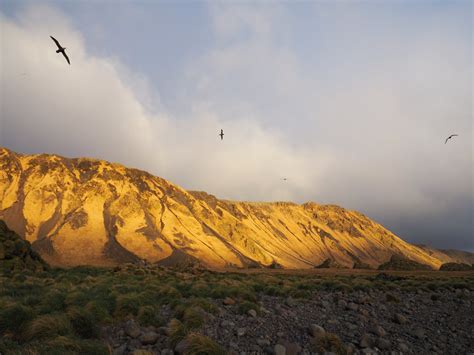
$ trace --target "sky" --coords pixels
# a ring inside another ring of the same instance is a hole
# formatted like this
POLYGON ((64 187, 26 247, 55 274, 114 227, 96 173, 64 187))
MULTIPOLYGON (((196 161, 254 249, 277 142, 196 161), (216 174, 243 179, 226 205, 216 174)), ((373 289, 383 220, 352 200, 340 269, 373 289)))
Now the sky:
POLYGON ((307 1, 291 2, 263 1, 51 1, 1 0, 0 5, 0 145, 21 153, 54 153, 65 156, 99 158, 146 170, 190 190, 202 190, 227 200, 315 202, 322 204, 335 204, 364 213, 409 242, 474 251, 473 136, 472 113, 473 93, 472 37, 473 6, 471 1, 390 0, 382 1, 307 1), (50 34, 59 40, 70 56, 71 66, 56 52, 50 34), (460 135, 445 144, 444 139, 453 132, 460 135), (226 134, 222 142, 218 136, 221 127, 226 134))

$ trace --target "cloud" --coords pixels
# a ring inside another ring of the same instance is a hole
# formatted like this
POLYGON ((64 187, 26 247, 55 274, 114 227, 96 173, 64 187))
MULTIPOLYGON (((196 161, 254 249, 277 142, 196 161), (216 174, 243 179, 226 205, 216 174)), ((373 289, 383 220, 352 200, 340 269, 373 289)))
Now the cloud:
POLYGON ((362 211, 410 241, 474 249, 472 238, 473 195, 472 184, 472 50, 465 22, 457 10, 435 8, 414 18, 412 13, 369 9, 324 3, 305 6, 302 12, 298 7, 211 4, 209 9, 214 39, 211 47, 187 62, 176 82, 180 105, 187 108, 176 114, 160 100, 160 94, 144 75, 124 66, 118 58, 97 56, 87 52, 82 34, 72 26, 67 16, 51 7, 29 6, 14 18, 1 17, 2 39, 0 144, 21 152, 49 152, 72 156, 90 156, 114 161, 147 170, 189 189, 205 190, 222 198, 246 200, 286 200, 334 203, 362 211), (72 63, 70 67, 54 50, 49 34, 54 34, 68 49, 72 63), (443 145, 444 137, 451 133, 461 134, 453 144, 443 145), (217 135, 221 127, 226 133, 223 143, 217 135))
POLYGON ((362 211, 386 225, 409 240, 437 245, 455 245, 474 249, 472 237, 473 192, 472 119, 472 62, 469 20, 458 8, 434 8, 414 18, 405 11, 372 7, 363 11, 356 7, 321 3, 303 8, 307 15, 300 12, 284 14, 280 8, 266 7, 233 6, 222 9, 221 5, 212 7, 217 40, 215 47, 190 67, 188 81, 197 83, 189 99, 207 100, 216 113, 224 115, 250 115, 265 128, 280 128, 295 146, 330 158, 322 168, 317 158, 309 162, 307 169, 320 172, 319 181, 306 191, 304 198, 338 204, 362 211), (304 21, 304 16, 308 16, 312 27, 292 33, 292 27, 304 21), (460 133, 463 138, 444 146, 444 137, 452 132, 460 133))
POLYGON ((73 29, 63 14, 50 7, 33 6, 28 8, 16 21, 5 17, 1 17, 3 36, 2 53, 6 53, 2 63, 2 120, 0 144, 22 152, 49 152, 72 156, 90 156, 119 162, 147 170, 190 189, 203 189, 227 198, 253 199, 292 199, 303 194, 317 179, 317 173, 307 169, 310 157, 304 151, 292 148, 279 131, 265 130, 250 116, 229 117, 216 115, 204 102, 193 103, 192 119, 180 120, 170 114, 160 105, 159 96, 142 75, 134 74, 114 58, 98 58, 86 52, 81 34, 73 29), (54 44, 48 37, 53 33, 66 48, 71 58, 71 67, 54 51, 54 44), (291 185, 283 185, 281 178, 291 171, 294 175, 291 185), (220 142, 218 134, 221 127, 226 133, 224 141, 220 142))

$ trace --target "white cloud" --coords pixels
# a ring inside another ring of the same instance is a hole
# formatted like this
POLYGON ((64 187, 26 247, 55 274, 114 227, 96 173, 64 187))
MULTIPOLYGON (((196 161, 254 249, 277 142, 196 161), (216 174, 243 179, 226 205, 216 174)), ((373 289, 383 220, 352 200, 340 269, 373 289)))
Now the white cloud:
POLYGON ((196 103, 192 119, 178 120, 160 106, 158 96, 143 76, 134 74, 113 58, 99 58, 86 53, 81 35, 72 29, 62 14, 48 7, 32 7, 19 22, 3 17, 1 21, 3 35, 2 48, 3 57, 2 70, 2 128, 0 144, 26 152, 49 152, 72 156, 90 156, 119 162, 144 169, 189 188, 205 190, 227 198, 254 199, 287 199, 302 198, 304 192, 314 184, 318 174, 307 169, 309 158, 304 151, 291 148, 281 133, 264 130, 252 117, 234 117, 218 116, 204 103, 196 103), (48 38, 51 33, 67 48, 71 61, 70 67, 61 56, 55 53, 54 43, 48 38), (289 173, 292 185, 283 185, 281 178, 289 173), (220 142, 218 134, 221 127, 226 133, 224 141, 220 142))
POLYGON ((473 194, 472 186, 473 168, 472 143, 472 66, 471 45, 462 29, 464 25, 455 12, 450 12, 421 16, 397 28, 396 14, 379 12, 366 13, 350 6, 336 8, 323 4, 315 9, 311 30, 319 34, 297 32, 297 38, 287 34, 299 19, 284 15, 270 6, 253 7, 250 12, 247 6, 212 7, 217 37, 216 47, 189 68, 189 81, 197 84, 191 98, 205 100, 219 115, 236 116, 249 115, 266 129, 270 127, 284 130, 287 137, 295 146, 314 153, 315 157, 305 162, 309 170, 321 173, 317 182, 304 192, 304 199, 335 203, 362 211, 397 229, 401 220, 416 220, 421 226, 428 220, 424 235, 411 236, 414 240, 443 239, 449 235, 469 243, 473 222, 458 213, 459 209, 472 210, 473 194), (322 52, 309 61, 304 56, 312 51, 299 45, 300 40, 313 45, 322 52), (444 137, 451 133, 459 133, 462 138, 450 145, 444 145, 444 137), (323 166, 318 156, 322 153, 329 158, 323 166), (319 11, 326 6, 328 11, 319 11))

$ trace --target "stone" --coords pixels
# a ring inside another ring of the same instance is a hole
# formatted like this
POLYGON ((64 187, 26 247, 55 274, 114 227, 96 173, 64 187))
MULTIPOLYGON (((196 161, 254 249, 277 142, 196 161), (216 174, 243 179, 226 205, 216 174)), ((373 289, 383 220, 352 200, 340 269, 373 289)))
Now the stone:
POLYGON ((177 354, 182 354, 186 352, 187 352, 188 348, 189 350, 190 345, 189 341, 185 338, 179 342, 178 343, 175 347, 175 352, 179 353, 177 354))
POLYGON ((227 297, 223 300, 223 304, 226 305, 233 305, 237 302, 235 300, 229 297, 227 297))
POLYGON ((406 317, 399 313, 396 313, 394 317, 394 321, 399 324, 404 324, 408 322, 407 318, 406 317))
POLYGON ((247 313, 249 316, 253 317, 257 317, 257 313, 254 309, 250 309, 247 313))
POLYGON ((136 322, 132 320, 130 320, 126 322, 124 328, 125 333, 132 338, 137 338, 141 333, 141 332, 140 328, 136 322))
POLYGON ((258 345, 254 344, 253 343, 250 347, 250 351, 253 353, 257 354, 261 353, 262 350, 261 349, 258 345))
POLYGON ((359 328, 358 327, 356 324, 350 323, 346 323, 347 330, 348 329, 352 331, 354 331, 359 328))
POLYGON ((339 300, 338 302, 338 306, 343 308, 347 307, 347 302, 343 300, 339 300))
POLYGON ((127 346, 125 345, 127 344, 123 344, 121 345, 115 349, 113 350, 112 355, 124 355, 126 351, 127 346))
POLYGON ((158 333, 162 335, 166 335, 169 336, 169 331, 168 327, 164 326, 158 328, 158 333))
POLYGON ((356 350, 356 346, 354 344, 350 343, 346 346, 346 353, 349 355, 354 354, 356 350))
POLYGON ((418 338, 421 339, 423 339, 425 337, 425 333, 424 329, 423 329, 419 327, 417 328, 413 331, 413 335, 418 338))
POLYGON ((261 347, 269 346, 270 345, 270 341, 267 339, 260 338, 256 340, 257 344, 261 347))
POLYGON ((405 353, 409 352, 409 348, 407 344, 403 343, 399 343, 398 345, 398 349, 403 353, 405 353))
POLYGON ((225 328, 234 327, 235 325, 235 323, 231 321, 227 320, 223 320, 221 323, 221 327, 225 328))
POLYGON ((325 333, 325 329, 322 327, 316 324, 311 324, 310 329, 310 334, 314 337, 325 333))
POLYGON ((372 334, 373 333, 379 336, 380 337, 384 337, 386 335, 386 331, 379 325, 375 326, 372 330, 372 334))
POLYGON ((352 302, 349 302, 346 307, 349 310, 353 311, 357 311, 359 307, 358 305, 352 302))
POLYGON ((149 331, 147 332, 142 334, 139 338, 142 344, 147 345, 151 345, 156 343, 159 337, 159 336, 156 332, 150 331, 149 331))
POLYGON ((302 349, 300 345, 296 343, 289 343, 285 345, 286 351, 286 355, 296 355, 300 353, 301 353, 302 349))
POLYGON ((372 338, 369 334, 365 333, 366 334, 363 334, 360 340, 359 345, 360 347, 365 348, 369 348, 372 346, 373 340, 372 342, 372 338))
POLYGON ((285 301, 285 304, 290 307, 296 306, 297 304, 297 303, 292 297, 288 297, 285 301))
POLYGON ((169 349, 163 349, 162 351, 161 349, 161 354, 159 355, 172 355, 174 354, 173 350, 169 349))
POLYGON ((246 333, 246 328, 237 328, 236 333, 237 336, 240 337, 244 336, 246 333))
POLYGON ((130 340, 128 344, 128 348, 131 350, 137 349, 141 347, 141 342, 137 339, 133 339, 131 340, 130 340))
POLYGON ((279 344, 276 344, 274 347, 274 354, 277 355, 286 355, 286 349, 283 345, 279 344))
POLYGON ((364 309, 360 309, 360 314, 366 317, 370 317, 368 316, 370 315, 368 310, 364 309))
POLYGON ((280 338, 285 338, 285 333, 281 331, 280 331, 278 332, 277 333, 277 337, 280 338))
POLYGON ((376 344, 376 345, 379 349, 384 350, 389 349, 391 344, 390 341, 384 338, 378 338, 376 344))

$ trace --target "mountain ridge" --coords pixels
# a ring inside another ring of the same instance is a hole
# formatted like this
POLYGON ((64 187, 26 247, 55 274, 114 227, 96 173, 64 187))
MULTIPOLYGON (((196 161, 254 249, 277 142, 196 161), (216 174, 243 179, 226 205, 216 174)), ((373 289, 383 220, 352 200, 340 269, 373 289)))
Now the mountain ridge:
POLYGON ((30 242, 46 261, 54 265, 112 265, 144 259, 155 262, 183 253, 211 267, 242 267, 280 265, 286 268, 311 268, 329 259, 349 268, 356 262, 376 267, 397 254, 437 269, 442 263, 455 260, 449 257, 441 259, 421 248, 407 243, 361 213, 333 205, 322 205, 312 202, 301 204, 290 202, 251 202, 222 200, 203 191, 188 191, 166 180, 144 171, 97 159, 65 157, 45 154, 31 155, 18 154, 0 146, 0 216, 11 229, 30 242))

